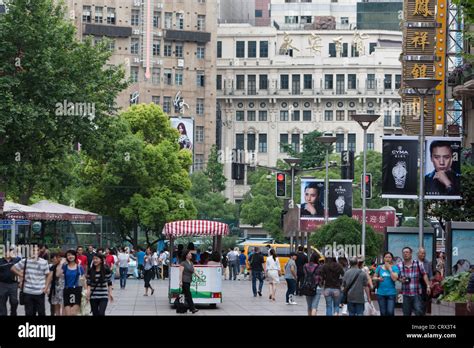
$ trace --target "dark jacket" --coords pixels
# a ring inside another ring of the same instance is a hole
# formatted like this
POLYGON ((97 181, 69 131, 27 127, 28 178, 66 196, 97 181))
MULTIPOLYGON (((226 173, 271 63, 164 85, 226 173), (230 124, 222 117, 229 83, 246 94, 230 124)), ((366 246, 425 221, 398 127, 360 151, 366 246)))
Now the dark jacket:
POLYGON ((340 289, 342 284, 342 278, 344 274, 344 270, 340 264, 336 262, 329 262, 331 263, 324 264, 321 270, 321 274, 324 284, 324 288, 331 288, 340 289))

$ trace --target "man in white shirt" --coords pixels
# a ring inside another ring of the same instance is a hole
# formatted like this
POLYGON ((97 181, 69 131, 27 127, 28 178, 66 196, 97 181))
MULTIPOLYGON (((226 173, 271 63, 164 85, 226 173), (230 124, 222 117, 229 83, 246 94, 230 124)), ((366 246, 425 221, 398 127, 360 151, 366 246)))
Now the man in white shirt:
POLYGON ((119 251, 118 256, 118 260, 120 276, 120 287, 121 289, 125 289, 128 272, 128 264, 130 260, 129 254, 125 252, 124 248, 120 248, 119 251))

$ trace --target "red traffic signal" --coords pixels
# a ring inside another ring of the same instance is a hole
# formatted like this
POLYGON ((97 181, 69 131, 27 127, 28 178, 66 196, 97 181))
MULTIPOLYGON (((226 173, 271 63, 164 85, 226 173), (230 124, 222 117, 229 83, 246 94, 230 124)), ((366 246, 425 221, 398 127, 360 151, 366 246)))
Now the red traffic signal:
POLYGON ((285 174, 281 173, 278 173, 277 176, 277 181, 280 182, 285 181, 285 174))
POLYGON ((276 178, 276 196, 279 197, 286 197, 286 174, 284 173, 277 173, 276 178))
MULTIPOLYGON (((366 199, 371 199, 372 197, 372 174, 366 174, 364 180, 365 178, 365 193, 366 199)), ((361 184, 361 195, 363 194, 362 192, 363 188, 362 185, 362 181, 361 184)))

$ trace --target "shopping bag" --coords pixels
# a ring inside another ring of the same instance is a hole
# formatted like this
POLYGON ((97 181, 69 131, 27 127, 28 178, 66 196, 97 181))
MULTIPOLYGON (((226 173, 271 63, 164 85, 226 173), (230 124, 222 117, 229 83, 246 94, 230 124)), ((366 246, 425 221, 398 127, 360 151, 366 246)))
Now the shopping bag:
POLYGON ((372 303, 366 302, 365 301, 364 308, 364 316, 380 316, 380 313, 375 307, 372 303))

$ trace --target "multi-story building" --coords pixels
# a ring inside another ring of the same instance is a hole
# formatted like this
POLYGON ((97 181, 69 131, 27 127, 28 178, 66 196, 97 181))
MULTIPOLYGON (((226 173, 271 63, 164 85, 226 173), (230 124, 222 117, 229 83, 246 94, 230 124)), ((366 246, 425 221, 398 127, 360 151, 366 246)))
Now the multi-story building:
POLYGON ((145 0, 67 0, 69 15, 78 29, 78 38, 83 39, 87 36, 93 36, 95 41, 101 40, 104 36, 113 40, 109 48, 114 51, 109 64, 123 64, 132 83, 129 88, 120 94, 117 101, 119 107, 125 108, 134 103, 158 103, 169 116, 193 117, 195 121, 194 140, 194 169, 201 169, 205 162, 211 146, 215 143, 216 87, 215 83, 216 65, 215 47, 217 27, 217 10, 214 2, 202 0, 183 0, 179 1, 145 0), (181 114, 174 102, 179 92, 184 103, 188 105, 181 114))
POLYGON ((269 26, 271 22, 270 17, 270 6, 271 0, 217 0, 219 11, 219 23, 247 23, 256 26, 269 26))
MULTIPOLYGON (((360 31, 359 47, 354 44, 355 32, 351 31, 334 30, 318 31, 297 30, 284 32, 273 27, 255 27, 243 24, 237 25, 226 24, 218 27, 217 74, 217 96, 219 125, 222 129, 221 150, 226 154, 232 153, 232 149, 244 150, 248 161, 255 160, 262 166, 275 166, 277 160, 288 157, 283 145, 290 144, 295 151, 301 151, 304 136, 314 130, 338 137, 335 146, 336 153, 348 149, 359 153, 363 146, 363 131, 357 123, 351 120, 351 115, 358 112, 378 113, 382 116, 368 130, 368 148, 382 152, 382 135, 387 134, 401 134, 400 122, 401 115, 399 90, 401 78, 401 64, 399 60, 402 40, 401 32, 391 31, 360 31)), ((239 201, 248 189, 245 180, 237 181, 231 180, 231 163, 225 162, 225 174, 228 179, 225 195, 233 201, 239 201)))

